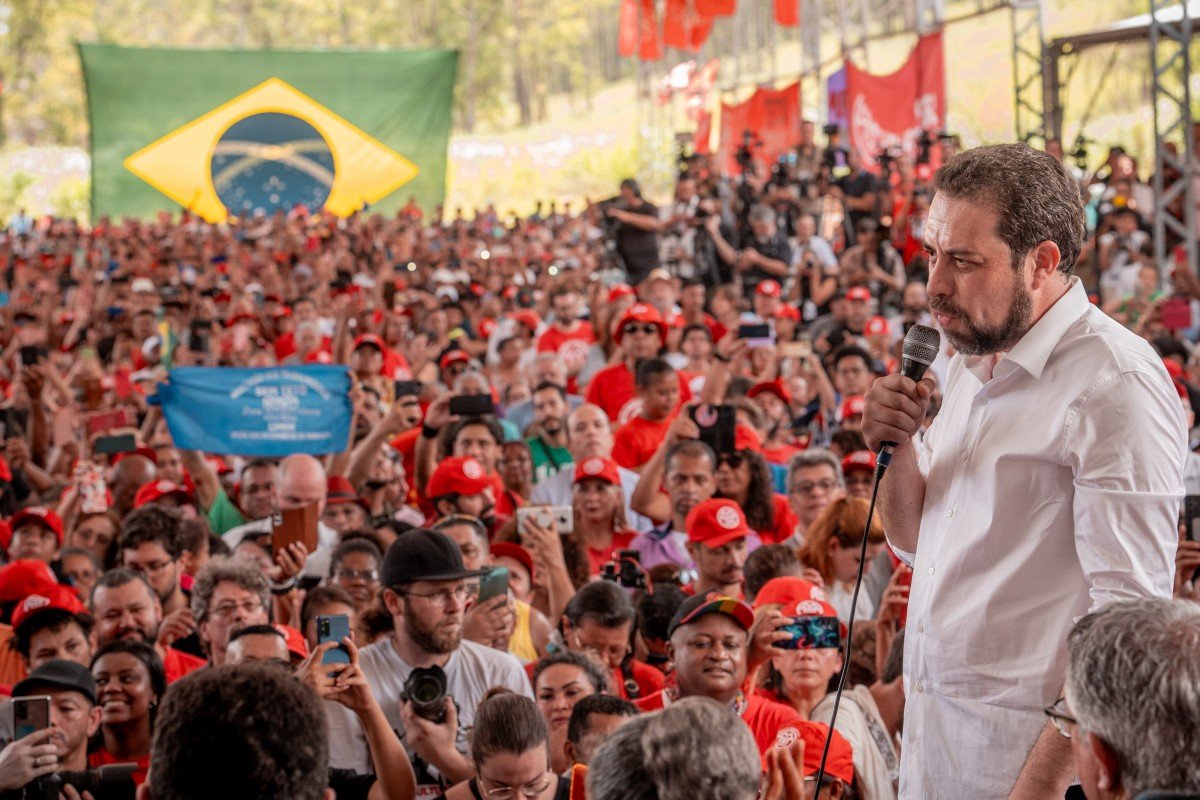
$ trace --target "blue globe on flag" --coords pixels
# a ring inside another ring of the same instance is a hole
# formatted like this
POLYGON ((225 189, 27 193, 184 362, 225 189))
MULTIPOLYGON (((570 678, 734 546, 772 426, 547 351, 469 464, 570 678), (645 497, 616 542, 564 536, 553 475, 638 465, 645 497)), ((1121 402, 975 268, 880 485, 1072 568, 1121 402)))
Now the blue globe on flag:
POLYGON ((329 144, 318 130, 299 117, 284 113, 266 112, 251 115, 231 125, 219 139, 211 157, 210 169, 213 186, 218 197, 231 215, 246 216, 259 212, 270 214, 279 209, 287 210, 300 203, 313 210, 321 208, 329 197, 334 178, 335 164, 329 144))

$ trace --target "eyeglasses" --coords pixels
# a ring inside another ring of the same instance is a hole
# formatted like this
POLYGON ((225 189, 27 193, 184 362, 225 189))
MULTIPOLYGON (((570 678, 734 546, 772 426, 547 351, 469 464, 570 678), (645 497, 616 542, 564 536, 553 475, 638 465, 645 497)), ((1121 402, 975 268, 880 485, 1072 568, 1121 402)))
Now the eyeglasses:
POLYGON ((367 582, 377 582, 379 579, 379 573, 377 569, 358 570, 342 567, 335 570, 333 574, 336 579, 344 581, 350 581, 361 580, 367 582))
POLYGON ((745 461, 745 457, 737 454, 722 455, 718 460, 718 467, 722 465, 726 465, 735 470, 739 468, 745 461))
POLYGON ((1068 727, 1078 725, 1078 720, 1066 711, 1066 697, 1060 697, 1050 706, 1045 708, 1044 712, 1051 720, 1054 725, 1063 737, 1069 739, 1073 737, 1068 727))
POLYGON ((874 479, 873 473, 865 472, 857 472, 850 475, 846 476, 845 481, 847 485, 869 485, 873 483, 874 479))
POLYGON ((552 777, 547 771, 543 776, 520 787, 513 787, 493 782, 480 776, 479 782, 493 784, 492 788, 483 790, 484 796, 497 800, 509 800, 519 794, 526 798, 536 798, 549 787, 552 777))
POLYGON ((174 562, 170 560, 164 560, 140 565, 129 565, 132 570, 149 575, 156 575, 161 573, 174 562))
POLYGON ((450 605, 452 599, 459 604, 464 603, 474 592, 473 587, 465 583, 457 586, 452 589, 448 588, 429 593, 419 593, 410 591, 400 592, 402 595, 419 597, 427 600, 436 607, 445 608, 450 605))
POLYGON ((241 603, 234 602, 222 603, 211 610, 211 615, 218 618, 227 618, 231 616, 239 609, 247 615, 253 614, 263 609, 261 599, 255 598, 242 601, 241 603))
POLYGON ((638 333, 649 335, 659 335, 659 328, 651 324, 628 324, 622 327, 623 336, 638 333))
POLYGON ((827 493, 838 487, 838 482, 827 479, 816 482, 808 481, 797 483, 790 488, 793 493, 804 495, 813 493, 819 491, 827 493))

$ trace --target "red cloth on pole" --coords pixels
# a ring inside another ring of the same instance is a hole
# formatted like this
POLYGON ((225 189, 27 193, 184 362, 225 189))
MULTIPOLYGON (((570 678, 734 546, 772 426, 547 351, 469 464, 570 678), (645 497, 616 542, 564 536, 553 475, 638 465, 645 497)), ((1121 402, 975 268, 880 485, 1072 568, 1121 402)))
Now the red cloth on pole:
POLYGON ((696 8, 699 14, 706 17, 731 16, 735 13, 736 7, 736 0, 696 0, 696 8))
POLYGON ((637 50, 639 27, 639 11, 638 0, 621 0, 619 21, 618 42, 618 53, 623 57, 632 57, 637 50))
POLYGON ((711 151, 711 134, 712 112, 706 109, 702 109, 699 113, 693 146, 694 152, 701 155, 708 155, 711 151))
POLYGON ((796 27, 800 24, 799 0, 775 0, 774 5, 775 20, 779 25, 787 27, 796 27))
POLYGON ((781 89, 760 88, 744 103, 733 105, 721 104, 721 133, 718 165, 730 174, 739 174, 741 169, 736 160, 736 153, 743 142, 745 132, 750 131, 762 143, 751 150, 755 160, 767 168, 799 142, 801 125, 800 102, 800 86, 797 82, 781 89))

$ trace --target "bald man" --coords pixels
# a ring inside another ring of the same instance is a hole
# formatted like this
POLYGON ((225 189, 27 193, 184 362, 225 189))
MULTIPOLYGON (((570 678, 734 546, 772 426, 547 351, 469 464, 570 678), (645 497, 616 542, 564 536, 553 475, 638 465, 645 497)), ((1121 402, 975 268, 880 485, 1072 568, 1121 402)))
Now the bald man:
MULTIPOLYGON (((324 512, 327 490, 327 476, 324 468, 318 460, 307 454, 296 454, 284 458, 279 464, 275 485, 274 507, 277 512, 304 507, 314 502, 318 503, 318 517, 324 512)), ((318 522, 318 549, 309 556, 303 573, 304 577, 323 579, 328 571, 330 555, 339 540, 337 532, 322 522, 318 522)), ((274 522, 270 516, 232 529, 223 535, 223 540, 234 549, 248 535, 269 532, 274 522)))
POLYGON ((141 486, 157 480, 157 470, 154 463, 143 455, 125 455, 113 468, 108 480, 108 484, 113 496, 113 507, 121 519, 133 509, 133 504, 137 491, 141 486))
MULTIPOLYGON (((612 457, 613 439, 611 424, 606 413, 597 405, 585 403, 572 411, 567 418, 567 448, 575 464, 589 457, 612 457)), ((574 469, 560 469, 557 473, 541 481, 534 486, 531 496, 531 503, 541 505, 572 505, 574 469)), ((625 504, 626 519, 630 528, 640 532, 649 530, 654 525, 649 519, 631 511, 629 505, 631 496, 638 482, 638 474, 624 468, 619 468, 625 504)))

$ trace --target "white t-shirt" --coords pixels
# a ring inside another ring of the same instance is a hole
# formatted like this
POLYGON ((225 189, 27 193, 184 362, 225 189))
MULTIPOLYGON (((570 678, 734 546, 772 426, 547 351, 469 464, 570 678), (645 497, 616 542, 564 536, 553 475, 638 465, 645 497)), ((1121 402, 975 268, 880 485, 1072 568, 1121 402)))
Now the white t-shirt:
MULTIPOLYGON (((458 705, 458 732, 455 746, 465 756, 477 707, 490 687, 501 686, 532 699, 532 689, 521 663, 513 655, 464 639, 443 667, 447 680, 447 690, 458 705)), ((411 758, 415 755, 406 742, 400 716, 400 695, 412 668, 402 661, 388 637, 360 650, 360 665, 374 696, 381 706, 389 723, 396 732, 411 758)), ((357 717, 346 708, 332 701, 326 701, 330 727, 330 765, 335 768, 352 769, 360 773, 372 772, 365 736, 357 717)), ((422 780, 422 771, 418 769, 418 784, 428 784, 422 780)), ((425 796, 419 788, 417 798, 425 796)), ((434 798, 440 792, 427 795, 434 798)))

